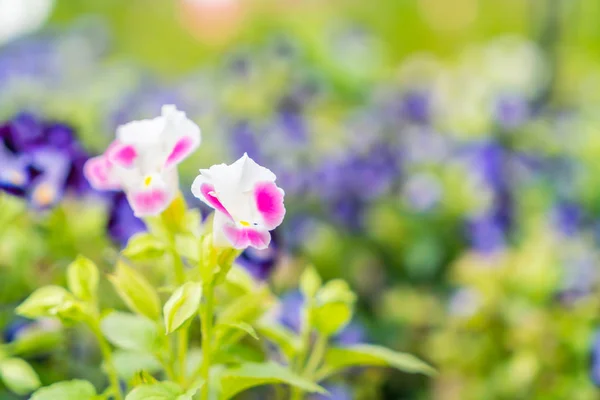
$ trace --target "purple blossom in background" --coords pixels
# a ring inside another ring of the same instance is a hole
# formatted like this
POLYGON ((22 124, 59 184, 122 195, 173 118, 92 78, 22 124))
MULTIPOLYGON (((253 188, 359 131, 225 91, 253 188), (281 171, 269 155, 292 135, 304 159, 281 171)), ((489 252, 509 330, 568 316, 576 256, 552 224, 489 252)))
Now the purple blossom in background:
POLYGON ((146 231, 146 226, 142 219, 136 218, 124 192, 118 192, 116 193, 110 193, 111 201, 109 215, 109 219, 107 229, 109 234, 112 239, 123 247, 125 247, 129 239, 135 234, 146 231))
POLYGON ((34 209, 43 209, 51 207, 57 204, 67 192, 82 196, 92 189, 83 175, 83 165, 89 157, 76 138, 72 127, 59 123, 42 121, 31 114, 23 113, 0 125, 0 162, 3 168, 0 172, 0 189, 10 194, 25 198, 34 209))
POLYGON ((310 397, 311 400, 351 400, 354 398, 351 389, 347 385, 343 384, 330 384, 324 386, 328 393, 329 394, 317 394, 310 397))
POLYGON ((414 90, 411 90, 403 94, 400 101, 399 111, 402 118, 406 119, 412 122, 423 124, 428 123, 431 118, 431 96, 426 90, 414 90))
POLYGON ((592 339, 591 345, 590 370, 590 377, 593 383, 598 387, 600 387, 600 331, 597 330, 592 339))
POLYGON ((236 262, 249 272, 252 276, 259 280, 265 280, 269 278, 279 259, 280 251, 280 246, 277 231, 272 231, 272 239, 268 248, 260 250, 250 247, 243 251, 241 255, 236 260, 236 262))
POLYGON ((557 204, 552 211, 551 219, 559 232, 566 236, 575 236, 580 229, 583 218, 581 207, 573 202, 562 202, 557 204))
POLYGON ((530 118, 531 111, 527 100, 521 96, 502 96, 496 100, 494 113, 496 119, 500 125, 507 129, 513 129, 518 127, 524 123, 530 118))
POLYGON ((490 254, 502 250, 506 246, 505 228, 499 220, 493 215, 484 214, 484 215, 473 217, 467 220, 466 225, 466 233, 467 239, 472 249, 484 254, 490 254))
MULTIPOLYGON (((283 295, 280 300, 281 304, 281 308, 278 317, 280 323, 295 332, 300 332, 301 328, 301 314, 304 303, 303 295, 299 291, 295 290, 283 295)), ((365 342, 367 338, 366 332, 363 326, 356 321, 352 321, 333 337, 333 341, 340 345, 351 345, 365 342)))

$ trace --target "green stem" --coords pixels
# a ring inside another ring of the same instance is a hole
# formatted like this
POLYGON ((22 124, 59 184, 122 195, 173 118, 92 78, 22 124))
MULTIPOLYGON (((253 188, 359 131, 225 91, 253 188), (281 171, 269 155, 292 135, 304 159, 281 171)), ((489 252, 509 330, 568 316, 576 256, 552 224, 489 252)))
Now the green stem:
POLYGON ((314 375, 322 361, 324 357, 327 348, 328 340, 327 336, 323 335, 318 335, 315 345, 307 363, 304 374, 303 375, 309 379, 313 379, 314 375))
MULTIPOLYGON (((177 347, 178 375, 180 384, 184 384, 186 380, 186 371, 187 367, 186 359, 187 355, 189 334, 187 325, 177 331, 177 347)), ((172 253, 175 277, 176 282, 178 285, 182 285, 186 282, 185 268, 181 258, 174 248, 176 239, 172 238, 172 253)))
POLYGON ((108 342, 104 338, 101 332, 98 321, 92 323, 91 328, 99 343, 102 354, 104 361, 104 365, 109 381, 115 400, 123 400, 123 396, 121 392, 117 371, 113 363, 112 350, 108 342))
POLYGON ((212 354, 211 344, 213 311, 214 301, 214 288, 212 283, 204 284, 204 290, 205 302, 201 308, 200 316, 201 320, 202 348, 202 353, 203 355, 201 367, 201 376, 204 380, 200 400, 209 400, 209 389, 210 367, 212 354))

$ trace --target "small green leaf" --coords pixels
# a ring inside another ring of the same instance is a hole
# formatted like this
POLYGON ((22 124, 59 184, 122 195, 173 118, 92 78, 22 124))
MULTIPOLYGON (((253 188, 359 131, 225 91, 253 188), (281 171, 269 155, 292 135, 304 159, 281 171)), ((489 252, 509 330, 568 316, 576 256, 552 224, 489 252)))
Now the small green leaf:
POLYGON ((168 334, 173 332, 183 325, 186 321, 196 314, 199 308, 202 295, 202 287, 200 283, 194 282, 187 282, 176 290, 166 303, 164 307, 164 316, 166 333, 168 334))
POLYGON ((40 389, 33 394, 30 400, 92 400, 96 395, 96 391, 94 387, 90 382, 82 380, 73 380, 69 381, 65 381, 56 383, 40 389))
POLYGON ((5 385, 13 392, 19 395, 24 395, 30 393, 39 387, 41 384, 37 374, 29 364, 20 358, 10 358, 0 361, 0 376, 5 385))
POLYGON ((130 351, 116 350, 113 355, 113 362, 120 378, 126 381, 130 380, 138 373, 143 371, 152 374, 161 371, 162 367, 158 360, 152 354, 130 351))
POLYGON ((272 362, 267 363, 245 363, 237 367, 228 369, 223 371, 220 376, 220 381, 222 389, 221 400, 227 400, 233 398, 236 394, 253 387, 269 384, 287 384, 301 389, 307 392, 325 393, 326 391, 321 387, 305 379, 294 373, 288 368, 272 362))
POLYGON ((178 400, 179 396, 183 394, 183 390, 176 383, 170 382, 161 382, 159 383, 142 385, 137 387, 127 395, 125 400, 178 400))
POLYGON ((130 238, 125 249, 123 251, 123 255, 128 258, 135 261, 139 261, 159 258, 165 254, 166 248, 164 242, 151 234, 146 232, 135 234, 130 238))
POLYGON ((135 387, 143 385, 147 385, 159 383, 150 373, 145 370, 139 370, 132 373, 131 377, 127 378, 130 382, 130 386, 135 388, 135 387))
POLYGON ((267 287, 262 289, 237 298, 229 304, 225 308, 220 314, 217 322, 220 324, 235 324, 241 322, 253 323, 256 319, 262 315, 271 301, 271 295, 267 287))
POLYGON ((176 235, 175 242, 175 247, 178 254, 187 259, 196 263, 200 262, 200 239, 190 234, 181 235, 176 235))
POLYGON ((117 264, 115 273, 108 278, 114 286, 120 297, 131 310, 137 313, 145 316, 153 320, 158 320, 160 316, 160 300, 153 286, 145 279, 141 273, 119 261, 117 264))
POLYGON ((80 255, 67 268, 67 280, 70 291, 78 298, 85 301, 90 301, 96 298, 99 279, 99 272, 97 266, 90 260, 80 255))
POLYGON ((256 325, 259 333, 261 335, 278 346, 282 351, 288 361, 292 360, 296 355, 300 347, 300 338, 292 331, 278 324, 262 321, 256 325))
POLYGON ((314 309, 313 322, 315 329, 326 336, 330 336, 338 332, 350 322, 353 313, 351 306, 345 303, 338 302, 336 303, 328 303, 314 309))
POLYGON ((39 320, 32 326, 16 338, 10 345, 12 354, 23 356, 28 356, 54 350, 64 341, 64 332, 61 323, 55 319, 46 318, 39 320))
POLYGON ((320 304, 332 303, 341 302, 349 304, 353 304, 356 300, 356 295, 352 291, 349 286, 347 282, 341 279, 335 279, 328 282, 321 288, 317 294, 317 303, 320 304))
POLYGON ((222 325, 220 326, 223 327, 228 327, 241 330, 245 332, 252 337, 257 340, 259 340, 259 338, 256 332, 253 327, 249 324, 244 322, 241 322, 237 323, 230 323, 222 325))
POLYGON ((55 315, 55 309, 67 301, 73 299, 73 296, 64 288, 57 286, 46 286, 36 290, 20 305, 16 309, 16 313, 23 316, 34 319, 42 317, 53 316, 55 315))
POLYGON ((322 282, 321 278, 313 266, 308 266, 301 275, 300 280, 300 289, 305 298, 313 298, 321 287, 322 282))
POLYGON ((101 322, 101 331, 108 341, 117 347, 122 349, 135 351, 152 353, 157 347, 158 336, 157 327, 154 322, 143 316, 121 312, 112 312, 103 318, 101 322))
POLYGON ((330 348, 327 352, 325 358, 325 365, 324 372, 319 377, 324 378, 346 368, 358 366, 385 366, 411 373, 422 373, 428 375, 433 375, 437 372, 430 366, 413 355, 398 352, 379 346, 364 344, 349 347, 335 348, 330 348))

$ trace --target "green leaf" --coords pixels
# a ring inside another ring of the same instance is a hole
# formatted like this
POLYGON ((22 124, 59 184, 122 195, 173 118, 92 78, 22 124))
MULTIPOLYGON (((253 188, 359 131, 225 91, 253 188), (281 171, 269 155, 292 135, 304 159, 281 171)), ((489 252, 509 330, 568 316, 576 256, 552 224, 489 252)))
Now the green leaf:
POLYGON ((49 316, 55 316, 55 308, 63 304, 68 300, 72 300, 73 296, 64 288, 57 286, 46 286, 36 290, 20 305, 15 310, 17 314, 34 319, 49 316))
POLYGON ((175 241, 175 247, 178 254, 197 264, 200 260, 200 239, 190 234, 181 234, 176 236, 175 241))
POLYGON ((160 300, 155 290, 149 282, 145 279, 141 273, 119 261, 117 264, 115 273, 108 278, 114 286, 120 297, 131 310, 137 313, 148 317, 153 320, 158 320, 160 316, 160 300))
POLYGON ((267 363, 245 363, 237 367, 224 370, 220 376, 220 383, 222 388, 221 399, 226 400, 230 399, 239 393, 253 387, 269 384, 287 384, 301 389, 307 392, 327 393, 323 388, 299 376, 286 367, 277 364, 272 362, 267 363))
POLYGON ((65 381, 56 383, 40 389, 33 394, 30 400, 91 400, 95 397, 96 393, 94 386, 90 382, 82 380, 73 380, 69 381, 65 381))
POLYGON ((113 362, 120 378, 126 381, 130 380, 139 372, 144 371, 153 374, 161 371, 162 367, 158 360, 152 354, 119 350, 114 352, 113 357, 113 362))
POLYGON ((54 350, 64 341, 64 332, 61 323, 55 319, 46 318, 38 320, 33 326, 22 333, 10 344, 12 354, 22 356, 28 356, 54 350))
POLYGON ((330 336, 338 332, 350 322, 353 313, 350 305, 340 302, 335 303, 328 303, 314 309, 313 322, 315 329, 326 336, 330 336))
POLYGON ((266 287, 262 289, 237 298, 228 305, 220 314, 217 323, 220 324, 235 324, 241 322, 253 323, 257 318, 261 316, 266 308, 268 307, 271 300, 269 291, 266 287))
POLYGON ((37 374, 29 364, 20 358, 9 358, 0 361, 0 377, 9 390, 17 394, 22 395, 30 393, 39 387, 41 384, 37 374))
POLYGON ((70 291, 78 298, 85 301, 90 301, 96 298, 99 279, 99 272, 97 266, 90 260, 80 255, 67 268, 67 280, 70 291))
POLYGON ((354 345, 354 346, 339 348, 331 348, 326 352, 324 372, 320 374, 320 378, 324 378, 346 368, 358 366, 384 366, 394 368, 405 372, 414 373, 422 373, 428 375, 433 375, 437 372, 430 366, 413 355, 398 352, 379 346, 364 344, 354 345))
POLYGON ((300 347, 300 338, 292 331, 278 324, 262 321, 256 325, 259 334, 263 336, 278 346, 289 361, 295 357, 300 347))
POLYGON ((349 286, 347 282, 341 279, 335 279, 328 282, 321 288, 317 294, 317 303, 320 304, 334 303, 341 302, 349 304, 353 304, 356 300, 356 295, 352 291, 349 286))
POLYGON ((228 327, 241 330, 245 332, 252 337, 257 340, 259 340, 259 338, 256 332, 253 327, 249 324, 244 322, 240 322, 238 323, 230 323, 219 326, 222 327, 228 327))
POLYGON ((139 261, 159 258, 165 254, 166 248, 164 242, 151 234, 146 232, 135 234, 130 238, 125 249, 123 251, 123 255, 128 258, 135 261, 139 261))
POLYGON ((117 347, 121 349, 153 353, 157 346, 158 336, 157 327, 154 322, 143 316, 121 312, 112 312, 103 318, 101 322, 101 331, 108 341, 117 347))
POLYGON ((305 269, 300 278, 300 289, 305 298, 313 298, 321 287, 322 282, 321 278, 313 266, 310 266, 305 269))
POLYGON ((173 332, 183 325, 186 321, 196 314, 199 308, 202 295, 202 287, 200 283, 194 282, 187 282, 176 290, 166 303, 164 307, 164 316, 166 333, 168 334, 173 332))
POLYGON ((183 394, 183 390, 176 383, 170 382, 161 382, 159 383, 143 385, 137 387, 127 395, 125 400, 184 400, 179 397, 183 394))

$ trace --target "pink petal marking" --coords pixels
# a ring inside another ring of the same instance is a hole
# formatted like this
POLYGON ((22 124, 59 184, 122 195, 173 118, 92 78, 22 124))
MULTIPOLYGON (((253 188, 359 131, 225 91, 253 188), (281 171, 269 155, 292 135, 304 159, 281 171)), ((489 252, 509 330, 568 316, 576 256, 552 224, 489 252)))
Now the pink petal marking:
POLYGON ((282 223, 286 212, 283 201, 284 197, 284 192, 273 182, 260 182, 255 185, 254 192, 257 209, 262 216, 265 227, 270 230, 274 229, 282 223))
POLYGON ((84 166, 84 174, 86 178, 94 188, 101 190, 116 190, 120 189, 120 185, 112 181, 110 176, 110 172, 112 165, 108 159, 103 155, 89 159, 84 166))
POLYGON ((142 216, 155 215, 163 211, 170 203, 170 197, 168 192, 163 189, 154 188, 149 190, 140 192, 134 193, 129 197, 131 206, 134 211, 135 215, 139 217, 142 216))
POLYGON ((167 159, 165 167, 169 167, 179 163, 189 155, 193 147, 194 143, 193 139, 190 137, 183 137, 177 141, 173 149, 167 159))
POLYGON ((225 236, 236 249, 244 249, 250 246, 260 250, 268 248, 271 238, 269 231, 261 231, 250 228, 243 228, 241 229, 232 224, 226 224, 223 228, 225 236))
POLYGON ((108 155, 110 161, 127 168, 131 167, 138 155, 136 149, 131 145, 120 145, 115 148, 111 149, 108 155))
POLYGON ((207 183, 201 184, 200 190, 206 201, 212 207, 228 216, 228 218, 233 219, 229 213, 222 204, 216 196, 214 190, 214 186, 207 183))

